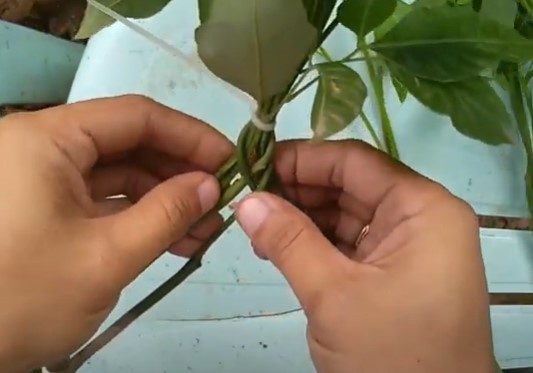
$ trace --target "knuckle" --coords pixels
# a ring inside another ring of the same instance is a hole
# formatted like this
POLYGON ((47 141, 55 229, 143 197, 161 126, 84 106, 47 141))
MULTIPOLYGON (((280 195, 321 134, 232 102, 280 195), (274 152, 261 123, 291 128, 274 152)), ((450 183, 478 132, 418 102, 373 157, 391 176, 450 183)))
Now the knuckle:
POLYGON ((435 212, 440 216, 454 216, 468 226, 478 226, 477 215, 472 206, 462 199, 454 195, 445 187, 441 184, 430 180, 424 180, 424 185, 419 187, 416 200, 410 199, 409 207, 406 203, 405 209, 410 210, 413 214, 425 210, 430 209, 435 212))

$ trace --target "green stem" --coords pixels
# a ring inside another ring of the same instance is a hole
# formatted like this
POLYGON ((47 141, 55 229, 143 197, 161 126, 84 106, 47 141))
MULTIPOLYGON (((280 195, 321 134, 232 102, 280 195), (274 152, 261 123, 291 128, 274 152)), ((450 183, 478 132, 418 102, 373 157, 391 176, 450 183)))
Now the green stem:
POLYGON ((257 187, 253 179, 252 174, 250 167, 248 163, 248 158, 249 154, 247 152, 248 149, 255 149, 254 145, 247 143, 252 141, 249 135, 250 131, 250 123, 245 125, 238 138, 236 151, 237 157, 237 163, 242 176, 248 186, 251 190, 255 190, 257 187))
POLYGON ((322 45, 325 41, 331 34, 340 23, 338 19, 339 18, 335 18, 326 28, 322 34, 320 39, 317 45, 319 46, 323 46, 322 45))
MULTIPOLYGON (((344 58, 337 61, 331 60, 332 61, 323 62, 318 64, 312 65, 303 70, 302 70, 301 74, 307 74, 312 71, 316 70, 318 67, 330 64, 346 63, 366 61, 366 58, 362 57, 352 57, 348 58, 344 58)), ((368 57, 371 59, 379 59, 379 57, 368 57)), ((302 79, 298 81, 301 85, 301 80, 304 80, 302 79)), ((305 75, 301 75, 304 77, 305 79, 305 75)), ((297 86, 297 84, 294 85, 297 86)))
POLYGON ((333 60, 332 58, 324 47, 323 48, 322 46, 318 48, 317 53, 319 56, 323 57, 326 61, 331 62, 333 62, 333 60))
POLYGON ((97 337, 90 342, 70 359, 68 367, 59 373, 74 373, 97 352, 103 348, 138 318, 156 304, 201 267, 203 257, 209 248, 235 221, 234 215, 231 215, 224 223, 223 225, 187 262, 176 274, 172 276, 161 285, 122 316, 97 337))
POLYGON ((359 44, 364 56, 372 87, 377 101, 381 122, 382 130, 387 151, 389 155, 396 159, 399 159, 399 154, 395 140, 390 120, 387 113, 383 89, 382 85, 379 80, 371 60, 372 58, 369 53, 369 49, 365 41, 361 40, 359 44))
POLYGON ((303 86, 304 87, 299 88, 294 92, 288 95, 284 101, 284 104, 292 101, 295 99, 302 93, 317 82, 319 79, 319 77, 315 77, 310 81, 303 86))
POLYGON ((533 106, 531 93, 523 81, 518 64, 505 62, 501 67, 509 86, 509 91, 512 110, 517 124, 518 130, 526 153, 527 161, 524 177, 526 196, 531 217, 533 214, 533 148, 531 134, 531 128, 533 128, 533 106))
POLYGON ((518 67, 516 64, 512 64, 512 66, 508 66, 505 74, 510 86, 510 94, 511 106, 516 119, 520 136, 528 158, 533 158, 533 148, 527 113, 524 103, 524 97, 522 93, 522 86, 520 80, 518 67))
MULTIPOLYGON (((251 190, 266 190, 273 175, 272 159, 274 154, 275 140, 274 134, 261 131, 252 126, 248 123, 241 133, 235 155, 225 163, 217 174, 220 180, 229 178, 236 168, 241 174, 241 178, 230 184, 223 194, 216 210, 220 210, 233 200, 248 184, 244 174, 248 175, 248 183, 254 175, 260 176, 258 184, 251 190), (242 165, 242 161, 249 162, 247 157, 252 152, 257 152, 261 155, 251 168, 249 163, 242 165)), ((166 281, 116 321, 71 358, 66 360, 66 367, 56 370, 56 372, 67 373, 74 373, 96 353, 104 347, 139 317, 151 308, 201 267, 203 257, 212 245, 235 221, 235 217, 232 215, 224 222, 222 227, 201 246, 178 272, 166 281)))
POLYGON ((384 150, 383 146, 378 136, 369 119, 363 111, 360 114, 364 124, 371 136, 376 145, 380 150, 384 150))
POLYGON ((359 52, 359 48, 356 48, 356 49, 347 55, 340 61, 345 62, 352 60, 359 52))

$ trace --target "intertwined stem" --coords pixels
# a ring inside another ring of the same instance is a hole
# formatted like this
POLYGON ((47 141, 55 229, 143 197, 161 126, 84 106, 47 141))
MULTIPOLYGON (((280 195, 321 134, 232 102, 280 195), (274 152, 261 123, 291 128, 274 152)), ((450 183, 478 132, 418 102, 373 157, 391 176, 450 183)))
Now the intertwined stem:
POLYGON ((383 87, 376 72, 366 41, 363 39, 359 41, 359 45, 364 57, 373 91, 375 95, 380 116, 383 136, 387 153, 391 156, 396 159, 400 158, 394 135, 390 119, 387 113, 386 105, 384 95, 383 87))
MULTIPOLYGON (((273 159, 275 143, 275 137, 274 132, 266 132, 260 130, 250 121, 240 133, 235 153, 219 170, 216 175, 223 193, 215 210, 219 211, 223 209, 230 203, 247 187, 254 191, 268 190, 273 177, 273 159)), ((201 266, 203 257, 211 246, 231 225, 235 221, 232 214, 228 219, 224 221, 223 225, 187 262, 178 272, 166 281, 126 313, 74 355, 71 359, 67 359, 59 364, 56 368, 52 367, 47 369, 54 373, 74 373, 95 354, 138 318, 188 278, 201 266)), ((282 106, 289 101, 289 94, 297 83, 298 74, 285 91, 258 105, 257 117, 266 123, 274 122, 277 115, 282 106)), ((317 49, 337 26, 339 21, 335 18, 322 33, 317 45, 317 49)), ((301 65, 298 71, 304 68, 307 58, 301 65)), ((312 19, 323 14, 312 14, 312 19)))

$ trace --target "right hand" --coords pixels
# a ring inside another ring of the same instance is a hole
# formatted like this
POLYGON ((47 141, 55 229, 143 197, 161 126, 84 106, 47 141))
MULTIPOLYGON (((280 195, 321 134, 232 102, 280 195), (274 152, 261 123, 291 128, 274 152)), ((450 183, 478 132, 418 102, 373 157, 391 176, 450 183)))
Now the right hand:
POLYGON ((305 142, 292 141, 283 143, 277 149, 277 171, 284 195, 307 212, 307 216, 288 202, 268 193, 252 194, 239 203, 236 210, 238 221, 251 240, 258 255, 269 259, 284 275, 293 289, 308 319, 307 335, 312 358, 320 373, 389 373, 393 372, 470 373, 484 373, 493 371, 488 294, 480 248, 476 216, 468 205, 437 184, 432 182, 369 146, 357 141, 326 142, 316 145, 305 142), (355 243, 362 229, 369 224, 368 234, 356 248, 355 243))

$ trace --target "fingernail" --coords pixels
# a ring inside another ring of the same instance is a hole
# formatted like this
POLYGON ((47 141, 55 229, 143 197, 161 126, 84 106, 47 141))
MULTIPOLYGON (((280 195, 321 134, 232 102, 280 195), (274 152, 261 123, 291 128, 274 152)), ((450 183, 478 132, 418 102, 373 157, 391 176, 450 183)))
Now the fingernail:
POLYGON ((268 216, 270 212, 270 208, 261 198, 255 197, 251 197, 240 202, 237 208, 237 215, 239 223, 248 237, 252 237, 268 216))
POLYGON ((198 188, 198 193, 201 206, 203 213, 207 212, 213 208, 217 202, 219 197, 219 188, 217 183, 211 176, 204 181, 200 185, 198 188))

